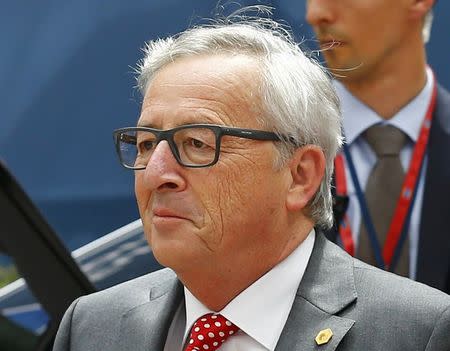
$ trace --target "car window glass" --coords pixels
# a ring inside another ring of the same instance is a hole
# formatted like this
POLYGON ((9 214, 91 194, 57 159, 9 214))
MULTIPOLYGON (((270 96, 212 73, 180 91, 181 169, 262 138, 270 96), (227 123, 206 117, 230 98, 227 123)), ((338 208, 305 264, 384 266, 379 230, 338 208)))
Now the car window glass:
POLYGON ((38 342, 39 336, 46 331, 49 319, 49 316, 29 290, 24 279, 20 275, 12 259, 4 253, 0 253, 0 344, 2 350, 15 351, 29 351, 34 350, 38 342))

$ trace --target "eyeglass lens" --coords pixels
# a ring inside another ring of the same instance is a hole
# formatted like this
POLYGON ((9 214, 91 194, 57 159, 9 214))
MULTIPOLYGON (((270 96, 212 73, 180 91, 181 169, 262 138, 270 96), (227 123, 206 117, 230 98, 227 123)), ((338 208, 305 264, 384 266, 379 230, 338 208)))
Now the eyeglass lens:
MULTIPOLYGON (((178 130, 173 133, 173 141, 176 148, 177 155, 183 165, 201 165, 207 165, 213 162, 216 156, 216 135, 213 130, 206 128, 197 127, 193 128, 187 128, 178 130)), ((136 168, 145 168, 157 146, 158 142, 158 136, 154 133, 150 131, 128 131, 120 133, 118 137, 119 143, 119 150, 121 157, 123 163, 129 167, 136 168)))

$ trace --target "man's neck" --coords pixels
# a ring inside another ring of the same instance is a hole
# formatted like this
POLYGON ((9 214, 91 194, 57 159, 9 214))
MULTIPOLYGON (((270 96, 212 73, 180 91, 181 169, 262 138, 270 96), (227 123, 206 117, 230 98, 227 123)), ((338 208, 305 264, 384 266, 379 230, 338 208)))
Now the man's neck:
POLYGON ((282 261, 294 251, 306 238, 313 228, 313 222, 305 219, 291 229, 292 235, 287 235, 288 238, 281 247, 270 252, 262 250, 256 252, 233 256, 233 260, 225 260, 229 263, 216 262, 198 267, 198 270, 176 271, 178 277, 186 288, 200 301, 212 311, 220 311, 234 298, 258 279, 269 271, 277 264, 282 261), (278 252, 278 255, 273 256, 274 252, 278 252), (248 256, 252 256, 249 263, 248 256))
POLYGON ((409 54, 394 58, 389 62, 384 63, 383 66, 375 69, 368 75, 361 77, 349 78, 341 80, 344 85, 352 94, 378 114, 382 118, 387 119, 391 118, 420 93, 426 83, 426 64, 425 49, 422 47, 409 54))

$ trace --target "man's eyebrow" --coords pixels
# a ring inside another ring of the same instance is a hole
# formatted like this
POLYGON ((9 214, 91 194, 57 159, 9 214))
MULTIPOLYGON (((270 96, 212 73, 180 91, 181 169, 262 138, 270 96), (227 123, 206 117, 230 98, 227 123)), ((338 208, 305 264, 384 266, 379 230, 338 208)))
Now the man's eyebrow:
MULTIPOLYGON (((199 124, 221 124, 216 122, 218 121, 211 120, 210 118, 199 118, 195 117, 193 118, 183 118, 174 125, 171 127, 177 127, 186 125, 199 124)), ((156 129, 161 129, 160 126, 156 126, 154 123, 148 122, 143 122, 145 123, 138 122, 136 127, 144 127, 156 129)))
POLYGON ((155 127, 152 123, 139 123, 138 121, 137 126, 138 127, 144 127, 157 129, 155 127))

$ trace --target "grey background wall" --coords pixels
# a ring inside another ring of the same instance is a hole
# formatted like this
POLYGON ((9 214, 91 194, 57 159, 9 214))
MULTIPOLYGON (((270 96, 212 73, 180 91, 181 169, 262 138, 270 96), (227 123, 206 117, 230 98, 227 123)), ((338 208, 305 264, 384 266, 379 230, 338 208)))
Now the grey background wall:
MULTIPOLYGON (((133 194, 133 174, 121 168, 116 160, 111 133, 113 129, 134 124, 139 114, 140 96, 134 89, 134 76, 131 68, 141 56, 140 48, 146 40, 175 33, 204 17, 212 17, 218 1, 200 0, 135 0, 131 1, 111 0, 90 0, 68 1, 43 0, 41 1, 2 1, 0 16, 0 157, 15 175, 69 248, 73 249, 138 217, 133 194)), ((428 46, 429 60, 443 85, 450 89, 449 47, 450 5, 449 1, 440 1, 437 5, 431 41, 428 46)), ((312 33, 304 20, 305 0, 279 0, 275 1, 258 1, 275 7, 275 17, 285 20, 292 26, 298 38, 307 39, 306 44, 314 45, 312 33)), ((241 4, 251 4, 257 1, 240 1, 241 4)))

